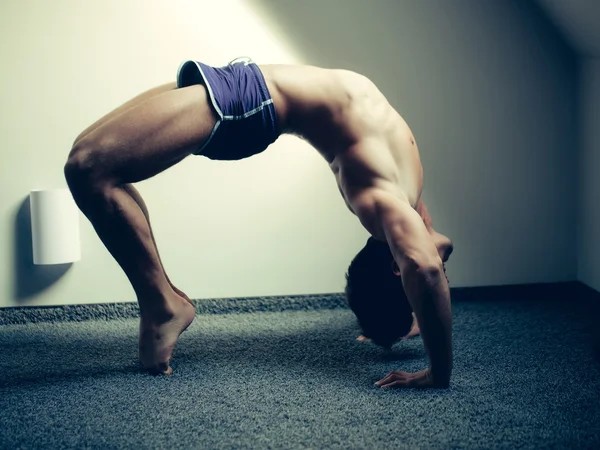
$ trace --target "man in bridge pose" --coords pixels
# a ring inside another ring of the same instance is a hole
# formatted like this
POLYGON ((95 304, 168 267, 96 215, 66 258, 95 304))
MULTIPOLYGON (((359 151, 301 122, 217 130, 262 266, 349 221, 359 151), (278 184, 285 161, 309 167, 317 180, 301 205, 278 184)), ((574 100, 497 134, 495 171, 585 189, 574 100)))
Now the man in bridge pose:
POLYGON ((149 371, 170 374, 169 362, 178 337, 194 321, 195 309, 188 297, 171 283, 162 265, 152 232, 145 204, 132 184, 158 174, 193 154, 217 160, 238 160, 262 152, 283 133, 292 133, 303 138, 316 148, 331 167, 344 201, 375 240, 386 244, 394 260, 410 306, 416 317, 429 359, 429 367, 416 373, 394 371, 378 384, 383 386, 448 387, 452 366, 452 342, 450 297, 443 262, 447 238, 441 239, 423 219, 421 198, 423 173, 416 141, 406 123, 369 79, 351 71, 288 65, 258 65, 248 59, 238 59, 219 69, 196 61, 187 61, 180 66, 176 82, 155 88, 124 104, 83 131, 75 141, 65 166, 65 176, 77 205, 91 222, 100 238, 127 275, 135 291, 140 309, 139 354, 142 365, 149 371))

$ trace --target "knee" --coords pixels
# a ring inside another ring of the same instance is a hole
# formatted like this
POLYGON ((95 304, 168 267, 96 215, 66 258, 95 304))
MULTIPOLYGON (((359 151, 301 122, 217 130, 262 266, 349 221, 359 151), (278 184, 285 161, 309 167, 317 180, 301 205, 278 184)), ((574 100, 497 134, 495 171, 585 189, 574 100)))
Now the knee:
POLYGON ((70 152, 64 167, 64 172, 65 178, 69 187, 73 193, 92 188, 102 183, 102 169, 100 156, 101 151, 100 147, 83 139, 79 141, 75 144, 70 152))
POLYGON ((91 175, 93 168, 93 155, 91 151, 77 144, 76 143, 70 152, 64 167, 64 172, 65 178, 71 190, 80 189, 85 183, 91 179, 91 175))

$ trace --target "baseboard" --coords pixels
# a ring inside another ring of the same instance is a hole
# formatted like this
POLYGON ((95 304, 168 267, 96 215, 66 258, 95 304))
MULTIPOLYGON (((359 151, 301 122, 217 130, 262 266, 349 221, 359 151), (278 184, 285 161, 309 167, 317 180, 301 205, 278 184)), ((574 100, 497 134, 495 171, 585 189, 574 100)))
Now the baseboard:
MULTIPOLYGON (((20 307, 0 308, 0 326, 19 324, 53 322, 77 322, 91 320, 108 320, 127 319, 139 317, 139 310, 136 303, 123 303, 91 304, 36 307, 20 307)), ((347 308, 343 293, 332 294, 285 296, 273 296, 223 299, 199 299, 193 301, 198 314, 225 314, 263 312, 277 312, 299 310, 314 310, 347 308)), ((580 282, 492 286, 451 288, 452 302, 517 300, 531 298, 547 298, 598 302, 600 306, 600 293, 580 282)))
POLYGON ((544 283, 509 285, 482 286, 480 287, 464 287, 451 289, 452 301, 497 301, 536 297, 553 298, 562 298, 566 296, 572 299, 574 295, 578 298, 591 295, 586 289, 591 289, 576 280, 572 282, 544 283))
MULTIPOLYGON (((14 307, 0 309, 0 326, 5 325, 51 322, 77 322, 91 320, 113 320, 134 318, 139 317, 138 303, 130 302, 94 304, 31 307, 14 307)), ((299 310, 313 310, 343 308, 347 307, 343 293, 334 294, 285 296, 273 296, 223 299, 205 299, 193 300, 197 313, 206 315, 262 312, 275 312, 299 310)))

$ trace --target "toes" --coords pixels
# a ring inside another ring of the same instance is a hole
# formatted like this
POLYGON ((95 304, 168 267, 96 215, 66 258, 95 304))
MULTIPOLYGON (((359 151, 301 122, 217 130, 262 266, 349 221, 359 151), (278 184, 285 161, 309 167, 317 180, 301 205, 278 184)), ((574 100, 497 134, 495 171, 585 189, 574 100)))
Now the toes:
POLYGON ((163 363, 156 366, 146 367, 143 368, 152 375, 170 375, 173 373, 173 369, 170 367, 169 363, 163 363))
POLYGON ((159 372, 162 374, 170 374, 172 373, 172 369, 169 364, 170 358, 168 361, 163 363, 159 363, 158 368, 159 372))

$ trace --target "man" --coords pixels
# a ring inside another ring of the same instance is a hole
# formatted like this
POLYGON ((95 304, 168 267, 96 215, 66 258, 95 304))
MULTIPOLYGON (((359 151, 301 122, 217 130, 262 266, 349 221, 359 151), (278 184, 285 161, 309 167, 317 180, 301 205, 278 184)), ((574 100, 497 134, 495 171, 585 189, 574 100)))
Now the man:
POLYGON ((346 70, 330 70, 307 66, 271 65, 259 66, 248 59, 238 59, 220 69, 199 62, 187 61, 178 69, 177 82, 153 89, 129 101, 88 128, 76 139, 65 166, 65 177, 78 206, 91 222, 100 238, 127 275, 136 293, 140 309, 139 353, 142 366, 153 372, 171 374, 169 363, 178 336, 193 322, 195 311, 187 296, 171 283, 163 268, 153 236, 144 202, 131 184, 151 177, 178 163, 191 154, 203 155, 211 159, 236 160, 261 152, 283 133, 292 133, 302 137, 315 147, 330 165, 346 204, 375 239, 388 244, 398 268, 410 304, 415 313, 430 363, 428 368, 417 373, 391 372, 383 385, 445 387, 449 384, 452 366, 451 313, 448 285, 435 241, 417 211, 422 189, 422 169, 415 139, 407 125, 372 82, 363 76, 346 70))

